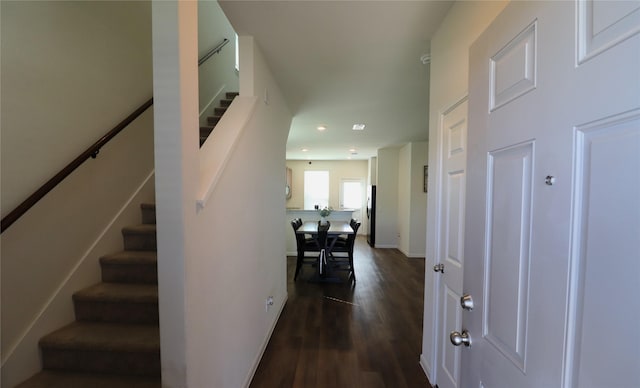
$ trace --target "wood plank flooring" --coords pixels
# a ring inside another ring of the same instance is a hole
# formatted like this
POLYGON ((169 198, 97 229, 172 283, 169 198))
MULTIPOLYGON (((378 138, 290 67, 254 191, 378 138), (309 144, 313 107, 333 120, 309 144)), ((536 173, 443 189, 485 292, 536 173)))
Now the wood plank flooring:
POLYGON ((424 260, 407 258, 396 249, 373 249, 368 246, 364 237, 357 237, 353 262, 358 282, 353 285, 346 280, 341 284, 313 283, 308 281, 315 269, 306 265, 294 284, 295 257, 288 257, 288 300, 250 386, 254 388, 288 387, 323 388, 361 387, 366 388, 390 387, 397 388, 431 387, 419 363, 421 348, 424 280, 424 260))

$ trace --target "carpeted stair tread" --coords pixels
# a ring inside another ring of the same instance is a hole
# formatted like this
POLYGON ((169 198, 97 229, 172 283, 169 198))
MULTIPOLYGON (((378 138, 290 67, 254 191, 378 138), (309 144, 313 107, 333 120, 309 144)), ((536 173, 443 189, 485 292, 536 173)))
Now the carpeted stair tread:
POLYGON ((155 234, 156 232, 156 225, 154 224, 139 224, 137 225, 126 226, 122 228, 123 235, 124 233, 131 234, 140 234, 144 235, 149 234, 155 234))
POLYGON ((107 255, 100 258, 100 262, 104 264, 157 264, 157 251, 125 251, 127 250, 116 253, 107 255))
POLYGON ((135 352, 154 352, 160 349, 159 327, 155 325, 120 324, 108 323, 83 322, 74 322, 42 338, 40 344, 42 348, 55 349, 110 351, 135 352))
POLYGON ((132 283, 157 284, 157 251, 133 250, 129 250, 107 255, 100 258, 100 262, 102 269, 102 282, 132 283))
POLYGON ((74 301, 96 301, 111 302, 115 303, 119 302, 138 303, 153 303, 158 301, 158 289, 157 285, 151 284, 106 283, 99 283, 95 285, 74 293, 73 298, 74 301))
POLYGON ((133 376, 108 375, 104 374, 73 373, 47 370, 39 373, 14 388, 161 388, 161 379, 157 377, 133 376))
POLYGON ((145 203, 140 206, 142 214, 142 224, 122 228, 124 247, 123 251, 101 257, 100 262, 103 282, 78 291, 73 296, 76 321, 41 338, 39 344, 43 370, 19 385, 19 388, 161 388, 161 373, 158 307, 156 223, 155 203, 145 203))
POLYGON ((201 148, 205 142, 212 132, 219 121, 231 104, 234 98, 240 94, 236 92, 227 92, 224 98, 219 101, 219 106, 214 108, 213 112, 213 116, 207 116, 207 125, 200 126, 199 137, 199 143, 201 148))
POLYGON ((113 283, 103 282, 84 289, 73 294, 74 308, 76 320, 81 321, 146 324, 155 324, 159 323, 158 304, 158 289, 157 284, 113 283))
POLYGON ((211 134, 214 129, 214 126, 201 126, 200 129, 199 138, 200 142, 200 146, 202 146, 207 139, 211 134))
POLYGON ((124 246, 125 250, 157 250, 156 237, 156 224, 138 224, 140 225, 127 226, 122 228, 122 233, 124 241, 124 246))
POLYGON ((159 328, 157 324, 150 325, 85 322, 77 321, 42 338, 39 343, 41 351, 43 369, 85 373, 100 373, 120 375, 153 376, 161 376, 159 328))
POLYGON ((210 125, 211 126, 200 126, 200 134, 201 138, 202 136, 206 137, 209 136, 214 129, 214 126, 210 125))
POLYGON ((215 126, 220 121, 221 117, 219 116, 208 116, 207 119, 207 123, 211 126, 215 126))

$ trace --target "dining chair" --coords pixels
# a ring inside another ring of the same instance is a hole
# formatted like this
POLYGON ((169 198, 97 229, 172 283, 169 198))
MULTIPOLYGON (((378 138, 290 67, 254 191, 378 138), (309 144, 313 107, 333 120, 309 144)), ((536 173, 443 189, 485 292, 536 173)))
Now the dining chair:
POLYGON ((330 255, 332 259, 332 262, 336 267, 341 268, 349 272, 349 278, 352 278, 354 282, 356 279, 353 261, 353 255, 356 236, 361 223, 354 219, 351 219, 350 225, 353 231, 353 234, 348 234, 345 239, 338 238, 331 249, 330 255), (346 260, 342 260, 340 256, 334 256, 334 253, 347 253, 346 260), (346 268, 341 267, 346 264, 346 268))
MULTIPOLYGON (((337 236, 336 242, 338 243, 346 244, 347 242, 348 235, 344 234, 337 236)), ((350 226, 353 228, 354 223, 358 222, 357 221, 357 220, 352 218, 350 221, 350 226)))
POLYGON ((318 226, 317 233, 314 240, 315 245, 319 252, 318 264, 319 266, 318 271, 321 276, 325 275, 327 271, 327 255, 329 254, 328 247, 328 231, 330 227, 330 222, 328 221, 323 225, 318 222, 318 226))
MULTIPOLYGON (((312 244, 316 242, 311 234, 304 234, 305 240, 305 244, 312 244)), ((297 226, 296 230, 303 225, 303 222, 301 218, 297 218, 293 220, 296 222, 297 226)))
POLYGON ((325 234, 325 241, 321 248, 316 238, 301 233, 297 233, 298 229, 302 226, 302 220, 298 218, 291 221, 291 223, 294 233, 296 239, 297 253, 296 267, 294 277, 294 281, 296 280, 298 275, 304 264, 309 264, 313 265, 318 263, 318 255, 326 243, 326 231, 325 234), (307 256, 306 252, 313 252, 314 256, 307 256))

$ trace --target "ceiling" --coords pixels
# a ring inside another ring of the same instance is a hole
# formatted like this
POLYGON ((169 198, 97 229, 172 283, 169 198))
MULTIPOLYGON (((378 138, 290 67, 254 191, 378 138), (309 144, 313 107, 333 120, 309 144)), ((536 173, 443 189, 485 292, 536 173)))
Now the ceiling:
POLYGON ((259 46, 290 108, 293 118, 286 149, 286 160, 327 160, 366 159, 376 155, 379 148, 402 145, 412 141, 425 141, 428 137, 428 105, 429 65, 420 60, 422 56, 429 53, 431 37, 451 5, 452 1, 428 1, 424 0, 404 1, 265 1, 221 0, 220 4, 238 35, 252 35, 259 46), (363 131, 352 130, 353 124, 366 124, 363 131), (319 125, 327 126, 325 131, 316 130, 319 125))

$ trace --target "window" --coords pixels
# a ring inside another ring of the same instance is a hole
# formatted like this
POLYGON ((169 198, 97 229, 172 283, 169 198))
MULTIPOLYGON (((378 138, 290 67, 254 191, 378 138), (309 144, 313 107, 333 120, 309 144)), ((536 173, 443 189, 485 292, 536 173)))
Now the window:
POLYGON ((363 179, 341 179, 340 202, 340 206, 343 208, 354 209, 353 217, 359 220, 363 219, 362 209, 363 207, 363 179))
POLYGON ((304 171, 304 210, 313 210, 316 204, 321 208, 329 206, 329 171, 304 171))
POLYGON ((361 180, 352 180, 342 179, 342 186, 341 195, 342 193, 341 207, 345 208, 356 209, 360 209, 362 206, 362 184, 361 180))
POLYGON ((239 47, 238 36, 239 35, 235 34, 235 70, 238 71, 239 71, 239 47))

